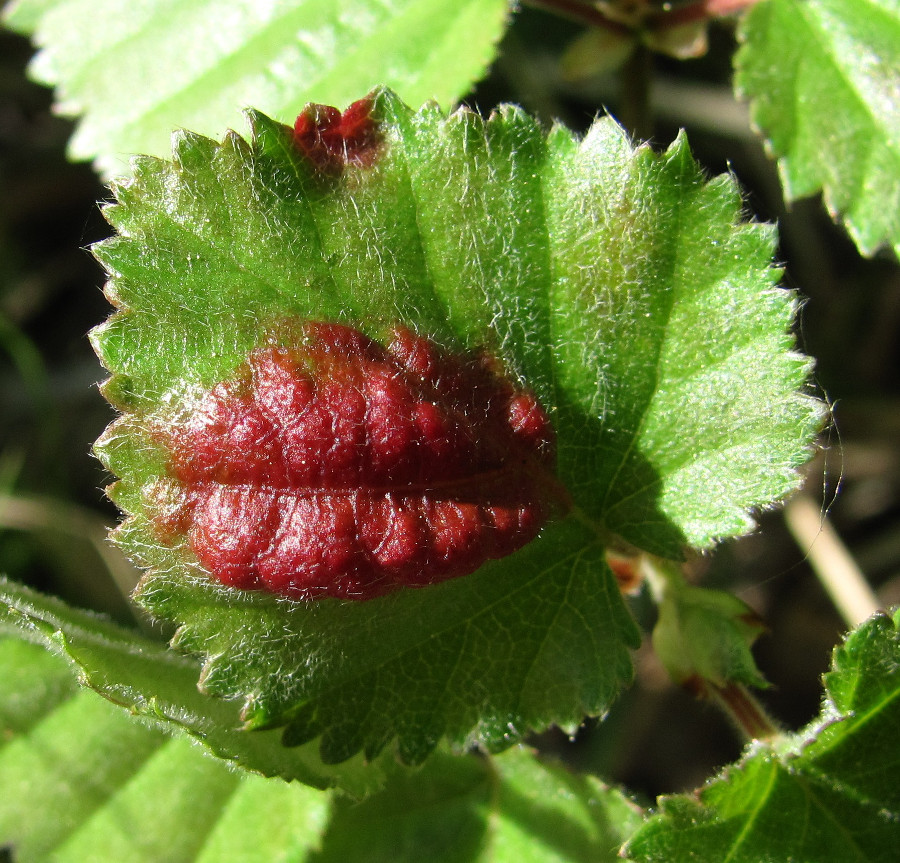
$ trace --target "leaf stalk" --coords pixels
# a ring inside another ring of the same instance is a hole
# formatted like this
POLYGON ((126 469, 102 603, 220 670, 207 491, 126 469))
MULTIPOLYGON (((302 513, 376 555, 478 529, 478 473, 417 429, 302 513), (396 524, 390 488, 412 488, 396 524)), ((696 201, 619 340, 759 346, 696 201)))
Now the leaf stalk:
POLYGON ((703 681, 704 685, 703 691, 695 693, 717 705, 731 720, 733 724, 749 742, 753 740, 769 740, 779 735, 782 731, 744 684, 731 681, 724 686, 718 686, 708 681, 703 681))

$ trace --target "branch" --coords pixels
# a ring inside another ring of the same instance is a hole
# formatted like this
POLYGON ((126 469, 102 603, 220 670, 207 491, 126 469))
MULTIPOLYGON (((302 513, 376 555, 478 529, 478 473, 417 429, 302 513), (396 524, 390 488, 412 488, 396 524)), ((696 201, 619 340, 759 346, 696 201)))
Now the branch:
POLYGON ((619 10, 613 5, 608 12, 596 5, 578 0, 524 0, 525 4, 589 26, 602 28, 625 36, 639 29, 661 30, 677 27, 693 22, 735 14, 754 5, 760 0, 694 0, 678 5, 656 8, 642 5, 633 11, 619 10), (617 17, 611 17, 610 12, 615 12, 617 17))
POLYGON ((672 28, 703 20, 724 17, 738 13, 756 4, 760 0, 699 0, 671 8, 649 12, 646 17, 646 21, 650 29, 657 30, 672 28))
POLYGON ((599 9, 578 0, 524 0, 525 4, 589 26, 599 27, 623 35, 628 35, 634 31, 632 26, 610 19, 599 9))
POLYGON ((800 493, 787 504, 784 512, 786 523, 796 542, 807 557, 814 571, 835 605, 848 625, 853 628, 866 620, 879 609, 880 603, 855 561, 831 524, 815 502, 808 495, 800 493))

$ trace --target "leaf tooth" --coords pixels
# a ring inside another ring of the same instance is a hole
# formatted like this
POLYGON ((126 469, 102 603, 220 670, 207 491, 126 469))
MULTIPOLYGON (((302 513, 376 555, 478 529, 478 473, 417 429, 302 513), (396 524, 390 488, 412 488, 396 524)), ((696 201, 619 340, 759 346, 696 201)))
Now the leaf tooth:
MULTIPOLYGON (((284 729, 282 736, 283 746, 292 747, 303 745, 313 740, 322 734, 326 726, 319 715, 318 708, 315 702, 310 701, 301 706, 284 729)), ((255 725, 252 727, 264 727, 255 725)))

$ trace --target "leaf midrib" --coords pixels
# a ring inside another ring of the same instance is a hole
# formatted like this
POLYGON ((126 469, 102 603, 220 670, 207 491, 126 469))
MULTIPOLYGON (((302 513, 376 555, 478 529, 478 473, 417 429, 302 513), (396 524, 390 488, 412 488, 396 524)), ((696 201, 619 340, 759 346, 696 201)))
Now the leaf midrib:
POLYGON ((517 461, 498 468, 462 477, 438 481, 425 481, 414 483, 400 483, 392 485, 368 485, 363 482, 345 486, 309 485, 281 485, 264 482, 233 482, 214 480, 184 483, 190 490, 204 490, 214 487, 241 489, 261 493, 270 493, 280 497, 310 498, 320 496, 390 496, 407 497, 419 495, 424 496, 434 492, 451 497, 456 497, 460 491, 473 487, 474 492, 484 492, 486 487, 492 490, 496 487, 496 482, 511 476, 541 474, 545 475, 547 484, 550 488, 554 484, 547 471, 534 465, 522 466, 517 461))

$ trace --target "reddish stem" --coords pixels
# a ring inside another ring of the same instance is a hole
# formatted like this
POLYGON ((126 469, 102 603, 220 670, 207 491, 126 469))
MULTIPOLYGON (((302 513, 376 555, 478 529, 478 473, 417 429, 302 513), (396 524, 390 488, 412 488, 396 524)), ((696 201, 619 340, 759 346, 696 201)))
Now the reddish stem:
POLYGON ((641 557, 637 555, 631 555, 621 554, 610 548, 606 548, 606 562, 613 574, 622 593, 627 594, 635 594, 643 584, 644 578, 641 568, 641 557))
POLYGON ((526 4, 590 26, 599 27, 625 36, 632 32, 632 28, 624 24, 610 19, 600 10, 579 0, 523 0, 526 4))
POLYGON ((735 14, 756 4, 760 0, 692 0, 674 7, 655 9, 649 7, 634 13, 634 20, 629 23, 611 18, 602 10, 581 0, 523 0, 526 4, 589 26, 599 27, 623 35, 627 35, 641 28, 657 31, 677 27, 693 22, 735 14))
POLYGON ((737 13, 756 4, 760 0, 700 0, 677 7, 650 13, 647 17, 646 24, 651 30, 661 30, 680 26, 702 20, 723 17, 737 13))
POLYGON ((707 681, 706 686, 707 695, 724 710, 748 740, 772 738, 779 733, 779 729, 758 702, 744 685, 732 681, 721 687, 707 681))

